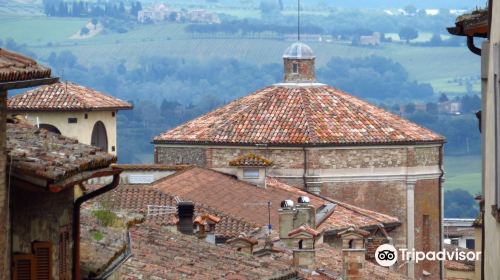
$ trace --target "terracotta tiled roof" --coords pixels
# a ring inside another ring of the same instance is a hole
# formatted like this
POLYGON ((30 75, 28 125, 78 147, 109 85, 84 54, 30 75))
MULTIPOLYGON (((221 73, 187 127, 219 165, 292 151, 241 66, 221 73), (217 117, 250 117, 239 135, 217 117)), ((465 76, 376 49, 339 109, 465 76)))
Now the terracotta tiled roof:
POLYGON ((447 28, 450 34, 461 36, 488 37, 489 17, 488 9, 484 9, 482 10, 477 10, 470 13, 461 15, 456 19, 455 26, 447 28))
POLYGON ((38 64, 37 62, 32 59, 22 55, 0 48, 0 83, 4 82, 19 81, 36 79, 49 78, 51 74, 51 69, 38 64))
POLYGON ((448 260, 446 260, 444 265, 446 269, 456 271, 475 271, 475 269, 474 265, 470 265, 456 261, 448 260))
POLYGON ((216 246, 186 235, 173 233, 158 227, 144 226, 140 225, 131 229, 132 251, 132 257, 121 267, 122 279, 243 279, 293 279, 297 274, 288 263, 275 260, 266 260, 239 253, 227 246, 222 245, 216 246))
POLYGON ((64 83, 60 82, 53 84, 40 87, 15 96, 8 99, 7 103, 8 111, 72 111, 79 110, 90 111, 103 110, 132 109, 132 104, 89 88, 72 83, 64 83))
POLYGON ((200 224, 204 224, 208 222, 209 221, 216 224, 217 222, 218 224, 221 220, 221 218, 210 214, 203 214, 198 216, 194 219, 194 223, 200 224))
POLYGON ((82 172, 92 170, 108 167, 112 163, 116 161, 115 156, 102 151, 100 148, 79 143, 77 140, 53 133, 46 130, 37 128, 25 123, 7 123, 7 137, 6 150, 11 162, 12 171, 46 179, 55 182, 62 180, 82 172))
POLYGON ((121 169, 125 171, 131 170, 150 171, 176 171, 185 169, 191 166, 187 165, 175 165, 153 164, 114 164, 110 166, 113 168, 117 168, 121 169))
MULTIPOLYGON (((332 273, 338 277, 324 278, 327 279, 340 279, 339 275, 342 275, 342 253, 341 249, 331 247, 327 244, 322 244, 316 247, 316 257, 315 255, 316 262, 314 266, 316 270, 320 270, 329 271, 331 275, 332 273)), ((379 280, 405 280, 410 279, 402 274, 388 270, 390 269, 383 267, 365 260, 364 274, 362 279, 379 280)), ((314 278, 307 278, 310 279, 316 279, 314 278)))
POLYGON ((271 166, 273 162, 259 155, 255 155, 255 154, 250 153, 241 156, 229 162, 230 166, 245 166, 260 167, 264 167, 271 166))
POLYGON ((370 234, 370 232, 366 231, 356 227, 351 227, 337 234, 342 235, 348 233, 355 233, 364 237, 368 237, 370 234))
POLYGON ((319 232, 312 228, 308 226, 301 226, 289 232, 288 235, 290 237, 300 233, 304 232, 314 237, 316 237, 320 235, 320 232, 319 232))
POLYGON ((267 202, 272 201, 271 218, 273 229, 277 230, 279 226, 278 209, 282 200, 289 199, 296 201, 301 196, 309 196, 311 205, 317 208, 325 204, 333 203, 337 204, 333 213, 322 222, 320 230, 339 230, 354 226, 363 227, 384 224, 399 223, 398 219, 393 217, 332 200, 328 200, 305 192, 297 188, 285 184, 273 178, 267 178, 267 189, 260 188, 254 185, 238 180, 233 177, 213 170, 197 167, 191 168, 181 171, 154 182, 151 186, 165 193, 179 196, 186 200, 190 200, 198 204, 206 205, 240 218, 248 222, 262 226, 268 225, 268 215, 267 202))
MULTIPOLYGON (((121 184, 113 191, 100 196, 96 199, 111 209, 121 211, 125 211, 129 213, 134 213, 146 216, 148 209, 148 205, 165 206, 177 207, 177 204, 175 196, 161 192, 147 185, 125 185, 121 184)), ((195 203, 195 211, 197 215, 205 215, 207 214, 214 215, 221 219, 215 226, 216 237, 225 239, 238 236, 242 233, 247 233, 253 231, 258 225, 242 220, 242 219, 221 211, 212 207, 207 206, 200 203, 195 203)), ((145 224, 170 225, 175 225, 178 220, 176 212, 171 214, 159 215, 146 217, 145 224)), ((180 200, 182 200, 182 197, 176 197, 180 200)))
POLYGON ((383 144, 399 144, 443 142, 445 138, 433 132, 339 90, 325 85, 317 86, 298 86, 274 85, 232 102, 218 109, 166 132, 154 138, 154 143, 207 144, 228 144, 251 145, 258 143, 272 145, 324 145, 383 144))
POLYGON ((234 238, 233 238, 226 241, 226 243, 230 244, 234 242, 242 241, 252 245, 256 245, 258 244, 258 240, 253 238, 243 236, 239 236, 234 238))

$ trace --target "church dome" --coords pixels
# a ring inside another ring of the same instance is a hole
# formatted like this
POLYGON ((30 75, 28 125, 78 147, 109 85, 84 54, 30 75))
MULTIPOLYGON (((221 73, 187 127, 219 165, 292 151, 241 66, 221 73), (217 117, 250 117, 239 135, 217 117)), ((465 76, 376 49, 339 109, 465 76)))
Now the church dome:
POLYGON ((222 145, 249 145, 266 144, 270 146, 326 146, 400 144, 429 143, 443 143, 443 137, 429 130, 366 102, 335 88, 319 83, 285 83, 273 85, 231 102, 213 111, 161 134, 154 138, 154 144, 199 144, 222 145))
POLYGON ((310 59, 315 58, 313 50, 307 45, 301 42, 296 42, 290 46, 286 49, 283 55, 283 58, 298 59, 310 59))

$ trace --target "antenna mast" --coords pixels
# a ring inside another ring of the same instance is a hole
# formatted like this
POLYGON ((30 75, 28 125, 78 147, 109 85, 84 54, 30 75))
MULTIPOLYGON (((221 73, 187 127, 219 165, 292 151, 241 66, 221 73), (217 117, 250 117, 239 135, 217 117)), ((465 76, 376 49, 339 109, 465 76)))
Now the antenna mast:
POLYGON ((300 0, 298 0, 297 3, 298 3, 297 12, 297 29, 298 41, 302 40, 301 39, 300 34, 300 0))

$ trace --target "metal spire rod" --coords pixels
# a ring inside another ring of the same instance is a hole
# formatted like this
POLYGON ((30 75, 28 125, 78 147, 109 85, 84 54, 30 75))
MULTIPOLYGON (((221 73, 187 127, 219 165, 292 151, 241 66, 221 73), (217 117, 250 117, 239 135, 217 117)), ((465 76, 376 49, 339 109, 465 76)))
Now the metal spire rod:
POLYGON ((300 0, 298 0, 297 3, 298 3, 297 12, 298 13, 297 20, 298 20, 297 29, 298 41, 302 40, 301 39, 300 34, 300 0))

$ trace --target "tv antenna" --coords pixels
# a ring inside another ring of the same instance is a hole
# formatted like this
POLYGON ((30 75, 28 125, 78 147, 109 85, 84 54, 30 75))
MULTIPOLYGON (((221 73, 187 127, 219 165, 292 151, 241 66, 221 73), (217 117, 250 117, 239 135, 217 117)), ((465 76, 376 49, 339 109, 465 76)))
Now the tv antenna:
POLYGON ((302 40, 301 39, 300 32, 301 32, 300 27, 300 0, 297 0, 297 31, 298 41, 302 40))
POLYGON ((248 203, 244 203, 245 206, 267 206, 268 208, 268 233, 270 236, 272 228, 271 221, 271 205, 272 205, 271 201, 266 201, 268 202, 262 202, 248 203))

